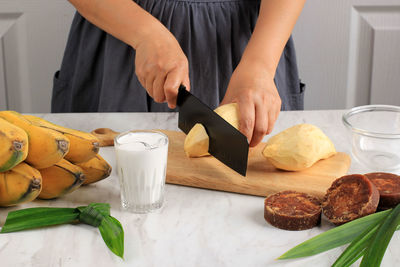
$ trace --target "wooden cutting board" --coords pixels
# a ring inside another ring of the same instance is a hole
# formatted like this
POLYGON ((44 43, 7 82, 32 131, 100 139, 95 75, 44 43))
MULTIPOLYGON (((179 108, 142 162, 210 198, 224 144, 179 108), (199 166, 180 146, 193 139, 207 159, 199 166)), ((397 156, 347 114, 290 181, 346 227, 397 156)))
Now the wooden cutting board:
POLYGON ((284 190, 294 190, 311 194, 318 197, 322 197, 335 179, 346 174, 350 166, 350 157, 346 154, 340 152, 328 159, 319 161, 307 170, 294 172, 282 171, 275 168, 262 156, 261 152, 266 143, 262 143, 249 151, 248 167, 246 177, 243 177, 220 162, 212 156, 200 158, 187 158, 184 152, 183 146, 185 134, 181 132, 162 130, 169 138, 169 147, 166 180, 167 183, 193 187, 217 190, 265 197, 270 194, 284 190))

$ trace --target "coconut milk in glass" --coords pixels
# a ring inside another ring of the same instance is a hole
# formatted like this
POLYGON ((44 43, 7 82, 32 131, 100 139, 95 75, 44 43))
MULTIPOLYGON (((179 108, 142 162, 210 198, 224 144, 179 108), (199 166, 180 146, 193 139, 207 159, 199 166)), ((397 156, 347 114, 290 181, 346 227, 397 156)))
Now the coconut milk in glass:
POLYGON ((123 208, 134 213, 146 213, 162 207, 163 202, 168 150, 168 137, 163 133, 156 131, 130 131, 118 135, 115 139, 115 145, 117 169, 120 183, 121 193, 121 203, 123 208))

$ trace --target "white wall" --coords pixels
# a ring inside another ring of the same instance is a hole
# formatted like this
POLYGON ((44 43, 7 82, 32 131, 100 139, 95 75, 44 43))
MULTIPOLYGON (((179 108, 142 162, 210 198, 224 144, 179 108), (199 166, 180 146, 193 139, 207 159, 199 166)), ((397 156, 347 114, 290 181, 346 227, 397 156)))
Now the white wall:
POLYGON ((294 35, 297 52, 300 75, 307 86, 305 104, 305 109, 339 109, 368 104, 387 104, 400 105, 400 0, 338 0, 332 1, 308 0, 295 28, 294 35))
MULTIPOLYGON (((303 81, 307 84, 305 104, 305 109, 339 109, 371 103, 379 103, 400 105, 400 0, 308 0, 293 34, 295 39, 300 75, 303 81)), ((74 9, 66 0, 0 0, 0 109, 13 109, 22 112, 49 112, 53 75, 60 65, 74 9)))

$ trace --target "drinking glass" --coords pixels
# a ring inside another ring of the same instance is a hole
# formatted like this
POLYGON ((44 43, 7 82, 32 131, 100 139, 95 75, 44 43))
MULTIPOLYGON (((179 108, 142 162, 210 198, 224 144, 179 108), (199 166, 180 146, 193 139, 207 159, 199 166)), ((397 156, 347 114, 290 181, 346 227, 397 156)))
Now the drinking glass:
POLYGON ((157 209, 161 207, 163 203, 168 150, 168 137, 164 134, 160 132, 151 130, 145 130, 143 131, 130 131, 122 133, 115 137, 114 148, 115 146, 117 170, 120 182, 121 196, 121 204, 124 209, 134 213, 146 213, 157 209))

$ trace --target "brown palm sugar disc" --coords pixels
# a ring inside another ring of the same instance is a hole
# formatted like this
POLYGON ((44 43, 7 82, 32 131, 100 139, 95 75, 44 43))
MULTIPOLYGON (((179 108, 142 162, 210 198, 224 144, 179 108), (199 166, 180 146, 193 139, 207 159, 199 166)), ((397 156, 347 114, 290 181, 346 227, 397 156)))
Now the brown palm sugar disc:
POLYGON ((327 191, 322 206, 323 212, 328 219, 334 224, 339 225, 367 215, 375 212, 377 208, 379 200, 379 192, 372 182, 364 175, 355 174, 353 175, 347 175, 335 180, 327 191))
POLYGON ((320 223, 321 213, 320 201, 316 198, 307 194, 293 191, 284 191, 271 195, 265 199, 264 212, 264 217, 267 222, 278 228, 288 230, 303 230, 312 228, 320 223))
POLYGON ((400 203, 400 176, 390 173, 378 172, 373 173, 369 173, 364 175, 371 180, 378 190, 380 194, 380 199, 378 207, 380 209, 389 209, 394 207, 400 203))

